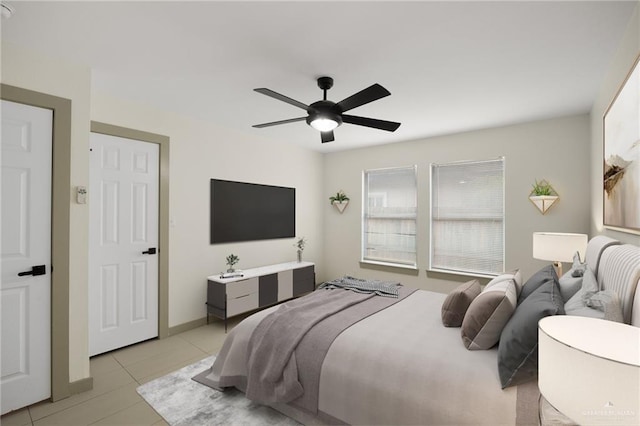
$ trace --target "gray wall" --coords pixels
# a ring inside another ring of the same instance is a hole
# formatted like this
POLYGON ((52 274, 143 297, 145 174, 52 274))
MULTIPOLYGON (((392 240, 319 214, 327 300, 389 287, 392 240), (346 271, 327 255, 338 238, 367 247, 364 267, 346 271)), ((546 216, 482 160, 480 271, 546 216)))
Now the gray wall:
POLYGON ((532 259, 532 233, 536 231, 589 233, 590 192, 589 185, 590 165, 589 145, 590 135, 588 114, 483 130, 362 149, 326 154, 324 161, 324 193, 327 198, 324 207, 324 264, 321 279, 329 279, 348 274, 360 277, 396 280, 412 286, 447 293, 459 282, 469 280, 464 276, 427 273, 429 254, 429 165, 433 163, 505 157, 506 176, 506 270, 520 268, 526 278, 546 263, 532 259), (360 265, 360 257, 362 190, 362 171, 368 169, 412 165, 418 165, 418 271, 408 271, 396 268, 360 265), (544 215, 527 199, 535 179, 547 179, 559 194, 560 200, 544 215), (352 200, 342 215, 329 204, 328 197, 342 188, 352 200))
POLYGON ((603 221, 603 116, 629 72, 634 62, 640 54, 640 2, 638 4, 616 54, 610 65, 599 92, 591 111, 591 225, 591 231, 592 235, 603 234, 627 243, 640 245, 640 235, 604 228, 603 221))

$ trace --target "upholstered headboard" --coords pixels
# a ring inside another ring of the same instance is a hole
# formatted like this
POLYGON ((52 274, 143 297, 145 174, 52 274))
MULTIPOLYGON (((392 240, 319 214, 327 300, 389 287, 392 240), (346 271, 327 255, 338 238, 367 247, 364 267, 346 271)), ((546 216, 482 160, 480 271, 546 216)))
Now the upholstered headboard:
POLYGON ((620 245, 619 241, 603 235, 599 235, 589 240, 586 250, 584 262, 586 262, 588 268, 593 272, 596 277, 598 276, 598 267, 601 256, 604 250, 608 247, 615 245, 620 245))
POLYGON ((640 326, 640 291, 637 290, 640 279, 640 247, 628 244, 608 246, 603 250, 598 263, 597 272, 597 278, 601 289, 615 291, 620 298, 623 314, 624 323, 640 326))

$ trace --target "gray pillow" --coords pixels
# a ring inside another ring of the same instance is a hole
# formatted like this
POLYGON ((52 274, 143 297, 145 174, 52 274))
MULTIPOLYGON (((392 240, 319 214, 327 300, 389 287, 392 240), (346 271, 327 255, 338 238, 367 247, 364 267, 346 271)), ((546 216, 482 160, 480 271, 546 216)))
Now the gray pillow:
POLYGON ((588 267, 583 274, 581 288, 570 298, 565 302, 565 311, 573 311, 585 307, 588 299, 599 291, 599 286, 592 271, 588 267))
POLYGON ((541 269, 529 278, 523 286, 520 294, 518 300, 518 304, 520 304, 531 294, 539 287, 545 283, 549 281, 557 281, 557 275, 554 266, 550 264, 541 269))
POLYGON ((622 308, 619 297, 615 292, 608 290, 604 290, 594 294, 584 303, 580 305, 576 304, 569 305, 565 305, 566 315, 583 316, 624 323, 622 308))
POLYGON ((559 282, 560 289, 563 300, 566 302, 581 289, 583 279, 582 275, 577 277, 573 277, 573 269, 572 269, 561 276, 559 282))
POLYGON ((567 308, 565 304, 565 309, 566 315, 573 316, 578 316, 594 318, 599 319, 605 319, 605 312, 586 306, 576 307, 571 307, 567 308))
POLYGON ((477 279, 475 279, 462 284, 455 289, 448 295, 443 304, 441 313, 444 326, 449 327, 461 327, 466 312, 471 303, 481 292, 481 287, 477 279))
POLYGON ((573 277, 582 277, 587 267, 586 263, 581 263, 580 258, 579 252, 574 253, 573 261, 571 271, 573 277))
POLYGON ((500 338, 498 350, 498 370, 503 390, 507 387, 533 380, 537 377, 538 367, 538 323, 540 319, 551 315, 564 314, 563 303, 559 287, 556 281, 546 281, 518 305, 517 309, 502 331, 500 338))
POLYGON ((464 317, 461 330, 462 341, 467 349, 472 350, 491 349, 498 341, 502 330, 514 311, 517 303, 517 292, 515 279, 505 279, 487 286, 471 303, 464 317))
POLYGON ((599 291, 599 284, 593 272, 589 269, 584 271, 582 284, 581 288, 581 292, 582 298, 584 303, 595 294, 599 291))

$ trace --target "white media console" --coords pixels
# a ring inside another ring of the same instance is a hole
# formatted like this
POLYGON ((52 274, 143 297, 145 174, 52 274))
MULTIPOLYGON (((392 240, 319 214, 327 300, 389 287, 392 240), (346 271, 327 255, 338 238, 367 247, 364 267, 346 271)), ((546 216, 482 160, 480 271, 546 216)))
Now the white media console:
POLYGON ((207 277, 207 321, 210 314, 225 321, 225 332, 227 327, 227 318, 250 311, 270 306, 289 299, 294 298, 315 290, 315 275, 314 262, 288 262, 245 270, 241 272, 242 276, 236 276, 228 278, 222 278, 220 274, 207 277))

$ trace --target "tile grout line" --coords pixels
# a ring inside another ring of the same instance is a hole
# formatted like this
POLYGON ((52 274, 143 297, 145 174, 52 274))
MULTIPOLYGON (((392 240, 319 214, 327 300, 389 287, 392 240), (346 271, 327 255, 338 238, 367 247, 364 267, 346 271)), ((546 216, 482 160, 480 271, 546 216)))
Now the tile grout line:
MULTIPOLYGON (((140 397, 140 401, 137 402, 129 406, 122 408, 122 409, 108 415, 88 424, 88 426, 96 424, 110 417, 114 416, 135 406, 141 403, 146 403, 144 404, 150 405, 143 399, 145 398, 140 397)), ((153 411, 157 413, 155 410, 153 411)))
MULTIPOLYGON (((68 406, 57 411, 52 412, 35 420, 32 410, 32 406, 26 407, 29 418, 29 424, 33 426, 36 422, 40 422, 46 418, 89 402, 96 398, 112 392, 118 391, 124 387, 131 384, 135 384, 136 388, 142 385, 141 381, 145 380, 145 378, 136 379, 127 366, 126 367, 120 359, 114 355, 120 350, 115 350, 110 356, 115 361, 117 366, 126 372, 127 376, 133 381, 126 384, 87 399, 75 402, 68 406)), ((202 347, 207 345, 198 344, 201 339, 190 339, 195 341, 193 342, 179 334, 172 336, 178 338, 181 342, 176 342, 178 347, 187 344, 199 353, 196 357, 190 358, 188 366, 192 363, 216 354, 221 349, 219 348, 213 353, 202 347)), ((141 396, 139 401, 133 404, 94 422, 92 424, 98 422, 130 408, 142 402, 151 407, 141 396)), ((165 420, 155 409, 154 411, 161 419, 154 423, 160 423, 165 420)), ((179 363, 175 365, 175 371, 186 366, 179 363)), ((153 354, 140 360, 141 362, 158 354, 153 354)), ((220 330, 209 330, 215 334, 220 330)))
MULTIPOLYGON (((85 404, 95 399, 106 395, 112 392, 120 391, 123 388, 132 384, 132 382, 122 385, 110 390, 81 401, 79 401, 69 406, 59 410, 53 412, 35 420, 32 419, 32 426, 35 422, 39 422, 47 418, 68 410, 75 408, 83 404, 85 404)), ((29 412, 30 418, 32 418, 31 413, 29 407, 29 412)), ((133 382, 137 383, 134 378, 133 382)))

